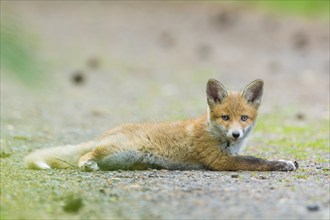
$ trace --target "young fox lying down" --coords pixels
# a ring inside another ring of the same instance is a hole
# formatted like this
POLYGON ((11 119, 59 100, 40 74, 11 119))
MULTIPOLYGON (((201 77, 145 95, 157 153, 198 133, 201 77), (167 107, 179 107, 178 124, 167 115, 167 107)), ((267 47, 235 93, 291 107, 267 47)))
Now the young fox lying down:
POLYGON ((207 114, 199 118, 176 122, 158 123, 126 124, 108 131, 94 140, 77 145, 71 145, 46 149, 42 149, 32 153, 25 158, 26 168, 37 169, 65 168, 76 166, 85 171, 108 170, 141 170, 150 168, 159 169, 179 170, 206 169, 222 171, 247 170, 252 171, 292 171, 298 169, 298 163, 284 160, 274 161, 269 161, 249 156, 238 156, 245 144, 246 140, 254 125, 257 117, 257 110, 260 105, 263 92, 263 81, 257 80, 250 83, 242 92, 231 92, 226 90, 222 84, 214 79, 209 79, 206 90, 208 107, 207 114))

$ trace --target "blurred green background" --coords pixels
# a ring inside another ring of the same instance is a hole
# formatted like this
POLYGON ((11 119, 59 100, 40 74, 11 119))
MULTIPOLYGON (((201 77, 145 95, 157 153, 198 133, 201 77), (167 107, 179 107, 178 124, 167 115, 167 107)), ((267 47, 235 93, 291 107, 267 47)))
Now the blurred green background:
POLYGON ((324 19, 328 20, 329 18, 329 1, 317 0, 316 1, 310 0, 290 0, 286 1, 286 0, 273 1, 269 0, 271 1, 257 1, 253 3, 255 7, 259 7, 260 8, 264 7, 265 9, 273 11, 281 15, 298 16, 302 16, 308 18, 324 19))
MULTIPOLYGON (((4 68, 18 80, 31 87, 37 87, 49 81, 44 81, 45 78, 50 76, 49 72, 45 68, 47 62, 40 57, 38 53, 39 47, 38 40, 38 32, 25 26, 20 22, 19 15, 13 11, 1 16, 1 68, 4 68)), ((218 5, 225 4, 233 4, 238 7, 243 6, 269 12, 274 13, 278 16, 296 16, 308 19, 318 19, 329 20, 329 1, 317 0, 293 0, 285 1, 279 0, 281 1, 256 1, 234 2, 211 2, 218 5)))

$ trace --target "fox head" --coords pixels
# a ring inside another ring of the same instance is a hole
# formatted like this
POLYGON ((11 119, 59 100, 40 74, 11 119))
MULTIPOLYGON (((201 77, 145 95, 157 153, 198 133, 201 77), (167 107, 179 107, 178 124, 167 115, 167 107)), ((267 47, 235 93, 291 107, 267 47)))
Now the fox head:
POLYGON ((263 80, 256 80, 247 85, 241 92, 235 92, 227 91, 221 83, 214 79, 210 79, 207 84, 206 95, 207 93, 208 111, 208 123, 210 132, 215 135, 224 138, 224 137, 231 142, 237 142, 247 136, 253 127, 257 116, 257 112, 260 105, 263 93, 263 80))

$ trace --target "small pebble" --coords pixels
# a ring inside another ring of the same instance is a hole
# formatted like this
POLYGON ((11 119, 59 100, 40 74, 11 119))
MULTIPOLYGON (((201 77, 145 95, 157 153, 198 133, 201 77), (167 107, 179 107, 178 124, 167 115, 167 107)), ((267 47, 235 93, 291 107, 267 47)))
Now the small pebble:
POLYGON ((305 115, 302 113, 297 113, 296 115, 296 119, 300 120, 304 120, 305 119, 305 115))
POLYGON ((231 178, 238 178, 240 176, 237 174, 233 174, 232 173, 231 178))
POLYGON ((83 73, 84 72, 78 71, 76 71, 72 76, 71 81, 72 79, 72 82, 76 85, 80 85, 84 83, 85 83, 85 77, 83 73))
POLYGON ((261 175, 260 174, 259 179, 267 179, 267 177, 261 175))
POLYGON ((310 205, 307 206, 308 211, 318 211, 320 207, 318 205, 314 204, 310 205))

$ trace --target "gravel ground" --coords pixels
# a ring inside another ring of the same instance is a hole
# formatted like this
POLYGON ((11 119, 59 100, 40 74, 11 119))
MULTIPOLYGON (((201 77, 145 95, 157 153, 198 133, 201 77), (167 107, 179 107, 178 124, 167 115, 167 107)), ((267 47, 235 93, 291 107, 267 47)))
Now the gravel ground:
MULTIPOLYGON (((256 78, 264 79, 266 92, 260 114, 283 114, 288 117, 282 120, 296 123, 293 117, 304 118, 304 123, 329 120, 329 39, 328 22, 294 17, 278 17, 236 4, 204 3, 160 3, 78 2, 1 2, 1 13, 15 13, 17 19, 39 36, 40 56, 47 62, 50 79, 40 89, 30 89, 17 82, 1 68, 1 149, 9 148, 10 155, 1 154, 1 218, 10 219, 183 219, 329 219, 329 151, 323 152, 328 161, 321 163, 313 159, 300 161, 302 179, 296 177, 294 172, 227 172, 150 170, 83 173, 77 170, 62 170, 40 171, 26 170, 21 162, 24 156, 35 149, 85 141, 116 125, 126 122, 176 120, 198 116, 204 113, 206 108, 205 85, 209 78, 215 78, 232 88, 241 88, 256 78)), ((253 147, 246 150, 246 154, 260 153, 253 147)), ((251 146, 257 143, 256 139, 251 139, 251 146)), ((255 134, 260 139, 262 132, 255 134)))

